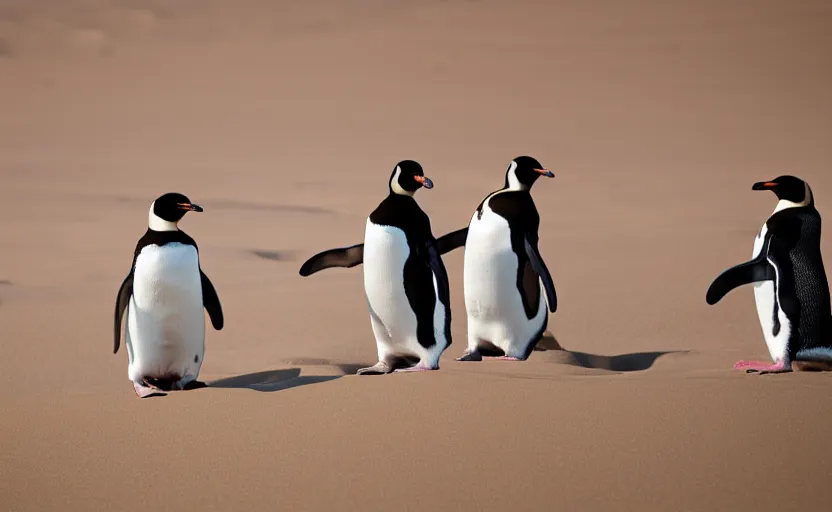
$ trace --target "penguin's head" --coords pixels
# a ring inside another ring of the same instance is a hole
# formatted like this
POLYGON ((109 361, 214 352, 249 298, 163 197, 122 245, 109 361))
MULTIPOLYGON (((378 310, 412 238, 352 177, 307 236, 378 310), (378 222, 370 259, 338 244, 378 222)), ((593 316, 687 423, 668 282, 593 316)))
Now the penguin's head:
POLYGON ((433 188, 433 184, 431 180, 424 176, 424 172, 420 164, 412 160, 403 160, 396 165, 390 177, 389 186, 391 193, 409 196, 413 196, 416 191, 422 187, 429 189, 433 188))
POLYGON ((775 193, 778 199, 801 205, 812 203, 812 193, 807 183, 799 178, 785 174, 770 181, 757 182, 752 186, 752 190, 769 190, 775 193))
POLYGON ((203 212, 203 207, 192 203, 188 197, 182 194, 170 192, 158 197, 151 205, 149 213, 149 220, 148 224, 150 228, 156 231, 172 231, 178 229, 177 224, 187 212, 203 212))
POLYGON ((550 171, 544 168, 535 158, 528 156, 519 156, 511 161, 506 172, 505 187, 511 190, 529 190, 537 179, 542 176, 552 179, 555 175, 550 171))

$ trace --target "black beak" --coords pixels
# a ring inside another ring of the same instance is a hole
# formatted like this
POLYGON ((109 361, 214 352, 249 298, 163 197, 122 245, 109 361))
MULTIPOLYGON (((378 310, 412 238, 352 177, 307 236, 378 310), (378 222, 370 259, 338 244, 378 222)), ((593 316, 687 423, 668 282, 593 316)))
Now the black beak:
POLYGON ((752 190, 774 190, 778 185, 778 183, 772 182, 757 182, 752 186, 752 190))
POLYGON ((178 203, 177 205, 179 209, 187 211, 199 212, 203 212, 204 211, 202 207, 196 204, 190 203, 178 203))

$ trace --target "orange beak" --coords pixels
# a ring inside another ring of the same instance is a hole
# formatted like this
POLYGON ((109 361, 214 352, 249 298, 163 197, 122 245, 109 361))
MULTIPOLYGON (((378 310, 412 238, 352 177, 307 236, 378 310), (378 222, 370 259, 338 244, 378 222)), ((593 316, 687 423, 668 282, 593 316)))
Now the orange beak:
POLYGON ((429 178, 422 176, 416 175, 413 179, 423 185, 426 189, 430 189, 434 187, 432 182, 429 178))
POLYGON ((204 211, 202 207, 198 205, 189 203, 177 203, 177 207, 182 210, 189 211, 200 212, 204 211))
POLYGON ((772 182, 758 182, 753 185, 752 190, 770 190, 776 188, 778 185, 778 183, 772 182))
POLYGON ((538 173, 542 175, 542 176, 551 178, 555 177, 554 173, 552 171, 545 169, 533 169, 538 173))

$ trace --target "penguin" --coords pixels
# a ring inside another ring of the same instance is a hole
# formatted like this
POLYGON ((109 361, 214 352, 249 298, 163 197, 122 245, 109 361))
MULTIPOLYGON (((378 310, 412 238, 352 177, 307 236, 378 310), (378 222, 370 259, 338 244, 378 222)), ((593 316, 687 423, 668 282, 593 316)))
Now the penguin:
POLYGON ((449 234, 442 242, 434 238, 428 216, 417 203, 413 196, 420 188, 433 189, 433 182, 424 175, 423 167, 414 160, 401 160, 394 168, 388 180, 388 195, 367 218, 363 244, 323 251, 309 258, 300 268, 299 274, 305 277, 324 269, 334 267, 350 268, 363 263, 364 287, 372 329, 377 345, 378 361, 374 366, 358 369, 357 375, 379 375, 393 372, 438 370, 440 356, 452 342, 448 275, 440 255, 458 246, 460 231, 449 234))
POLYGON ((465 241, 464 272, 464 294, 468 325, 468 346, 458 361, 481 361, 483 356, 514 361, 526 360, 548 326, 548 310, 554 313, 557 309, 557 297, 550 273, 538 249, 538 231, 540 218, 529 190, 540 177, 554 178, 554 173, 544 168, 536 159, 529 156, 520 156, 511 161, 506 171, 503 188, 489 194, 479 205, 470 220, 465 241))
POLYGON ((738 361, 733 368, 752 373, 765 374, 788 373, 794 369, 817 370, 832 370, 832 312, 830 308, 830 292, 820 250, 821 232, 821 218, 815 207, 812 190, 806 181, 793 176, 785 175, 770 181, 756 182, 751 189, 757 191, 768 190, 773 192, 779 200, 774 210, 755 237, 751 260, 728 269, 719 275, 712 283, 706 293, 706 302, 710 305, 716 304, 730 291, 740 286, 753 283, 755 299, 759 320, 772 362, 738 361))
POLYGON ((139 398, 164 395, 166 391, 205 387, 205 384, 196 380, 203 362, 205 325, 203 306, 207 311, 213 327, 220 331, 224 324, 222 308, 215 288, 200 266, 198 248, 195 240, 178 228, 178 223, 187 212, 203 212, 203 207, 192 203, 184 194, 166 193, 151 203, 148 216, 148 228, 136 245, 130 270, 120 287, 116 297, 114 321, 114 354, 119 351, 122 320, 127 312, 125 342, 128 354, 128 375, 139 398))

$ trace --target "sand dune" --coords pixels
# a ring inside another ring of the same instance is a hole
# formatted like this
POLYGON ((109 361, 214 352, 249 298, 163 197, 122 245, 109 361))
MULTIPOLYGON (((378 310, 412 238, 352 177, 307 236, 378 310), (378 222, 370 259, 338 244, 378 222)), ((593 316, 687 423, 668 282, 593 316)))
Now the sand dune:
MULTIPOLYGON (((705 303, 705 290, 719 272, 750 257, 754 235, 776 202, 771 194, 750 191, 753 182, 793 173, 812 184, 821 216, 832 217, 831 5, 823 0, 636 1, 620 2, 458 0, 341 2, 44 0, 0 0, 0 383, 2 390, 0 509, 5 510, 647 510, 825 510, 829 501, 830 375, 814 373, 751 377, 731 369, 737 359, 767 357, 749 288, 734 291, 714 308, 705 303), (438 235, 463 226, 483 196, 500 186, 510 158, 532 154, 558 175, 532 190, 541 216, 540 247, 554 278, 560 305, 550 319, 551 336, 524 362, 456 363, 466 341, 461 249, 445 256, 451 283, 454 340, 436 372, 358 378, 353 371, 375 361, 375 348, 362 295, 361 268, 336 269, 301 279, 300 263, 318 250, 360 242, 366 216, 386 194, 389 171, 399 159, 416 158, 437 186, 416 195, 438 235), (206 212, 183 221, 222 300, 227 327, 209 331, 202 375, 210 387, 138 401, 126 376, 126 355, 110 353, 112 306, 153 198, 175 189, 203 205, 206 212)), ((822 250, 832 255, 832 238, 824 236, 822 250)))

